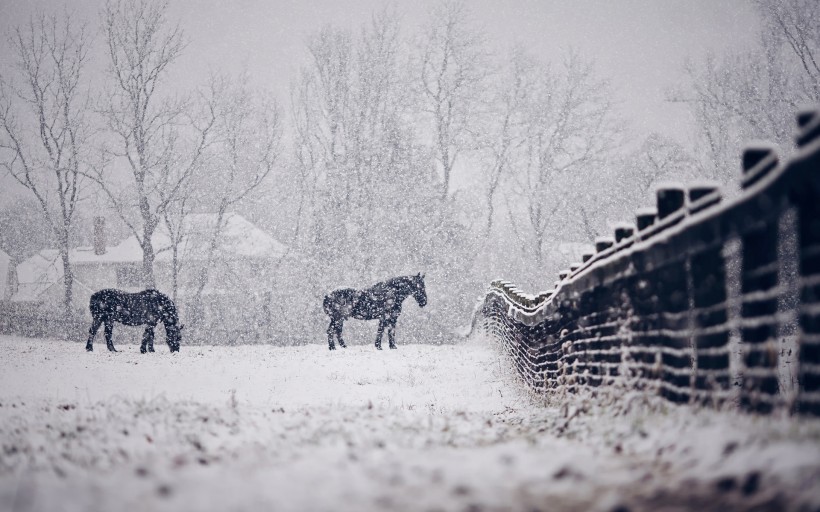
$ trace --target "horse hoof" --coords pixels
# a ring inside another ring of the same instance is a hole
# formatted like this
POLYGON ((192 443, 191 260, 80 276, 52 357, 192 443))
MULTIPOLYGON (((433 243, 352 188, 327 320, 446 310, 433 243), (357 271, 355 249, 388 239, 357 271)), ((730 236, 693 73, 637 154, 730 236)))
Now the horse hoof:
POLYGON ((111 352, 119 352, 113 347, 108 347, 108 350, 111 352))
POLYGON ((329 350, 335 350, 335 346, 329 346, 329 350))
POLYGON ((342 348, 346 348, 346 344, 340 344, 341 349, 342 348))
POLYGON ((397 349, 397 346, 393 345, 389 346, 390 349, 397 349))
POLYGON ((377 351, 378 350, 382 350, 382 347, 380 346, 376 346, 377 351))
POLYGON ((87 352, 91 352, 93 351, 93 347, 89 345, 85 347, 87 352))
POLYGON ((140 353, 145 354, 147 352, 145 348, 141 348, 140 351, 140 353))
POLYGON ((156 351, 152 348, 150 348, 149 347, 148 352, 152 353, 156 351))

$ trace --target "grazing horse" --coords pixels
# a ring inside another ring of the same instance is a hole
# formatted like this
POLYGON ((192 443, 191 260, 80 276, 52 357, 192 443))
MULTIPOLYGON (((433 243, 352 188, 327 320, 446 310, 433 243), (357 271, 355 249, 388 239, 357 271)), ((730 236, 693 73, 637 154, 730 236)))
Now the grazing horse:
POLYGON ((323 303, 324 310, 330 318, 330 324, 327 330, 329 349, 335 351, 334 334, 338 339, 341 348, 347 348, 342 337, 343 321, 350 317, 361 320, 379 319, 379 323, 375 345, 378 350, 382 350, 381 341, 384 330, 388 330, 389 347, 395 350, 395 326, 404 301, 409 295, 413 295, 420 307, 425 307, 427 300, 423 275, 419 274, 415 276, 396 277, 363 290, 348 288, 338 289, 325 296, 323 303))
POLYGON ((153 352, 154 328, 160 320, 164 324, 166 333, 166 340, 171 352, 179 351, 182 327, 179 322, 176 306, 172 300, 157 290, 150 289, 135 293, 130 293, 113 289, 106 289, 94 293, 91 297, 89 305, 93 320, 86 347, 87 352, 93 350, 92 341, 101 324, 105 324, 105 337, 108 350, 116 352, 112 341, 113 325, 115 321, 130 326, 146 325, 140 349, 141 353, 153 352))

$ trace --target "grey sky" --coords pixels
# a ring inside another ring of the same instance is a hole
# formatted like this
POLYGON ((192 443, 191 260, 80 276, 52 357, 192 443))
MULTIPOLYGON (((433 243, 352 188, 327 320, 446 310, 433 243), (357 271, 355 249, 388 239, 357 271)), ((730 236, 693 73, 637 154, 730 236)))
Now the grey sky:
MULTIPOLYGON (((718 53, 748 45, 753 41, 756 20, 749 0, 584 0, 562 1, 536 0, 474 0, 469 3, 499 50, 504 50, 517 41, 547 59, 557 59, 568 48, 577 48, 584 55, 595 59, 603 75, 611 77, 626 114, 640 131, 660 131, 679 137, 685 136, 685 112, 664 102, 664 91, 680 80, 682 63, 687 56, 701 57, 710 49, 718 53)), ((365 22, 373 11, 386 3, 382 0, 234 0, 171 1, 171 17, 179 20, 191 42, 176 70, 176 78, 186 87, 203 81, 211 68, 237 72, 244 66, 257 84, 268 84, 283 98, 304 54, 304 43, 306 36, 327 22, 355 28, 365 22)), ((39 10, 63 9, 63 0, 0 0, 0 16, 3 32, 39 10)), ((416 27, 436 0, 415 0, 393 3, 403 16, 408 31, 416 27)), ((95 0, 78 0, 67 4, 81 15, 93 20, 102 2, 95 0)))
MULTIPOLYGON (((664 102, 665 92, 683 78, 682 65, 686 57, 701 58, 710 50, 719 54, 753 44, 756 30, 756 18, 750 0, 584 0, 562 1, 536 0, 473 0, 469 2, 477 21, 484 26, 494 47, 502 53, 518 41, 546 60, 559 59, 568 48, 578 49, 585 57, 595 59, 601 74, 612 79, 621 111, 639 135, 656 130, 685 142, 691 130, 691 123, 684 107, 664 102)), ((270 87, 283 103, 287 102, 288 85, 304 58, 306 37, 327 22, 355 28, 368 20, 372 12, 385 4, 385 0, 234 0, 185 0, 170 2, 170 17, 181 22, 190 43, 174 70, 172 80, 187 89, 204 82, 211 70, 223 70, 233 74, 246 69, 255 85, 270 87)), ((63 0, 0 0, 0 28, 6 36, 12 26, 22 23, 39 10, 63 10, 63 0)), ((405 30, 414 31, 437 0, 392 3, 403 16, 405 30)), ((104 0, 76 0, 68 4, 70 8, 96 26, 96 16, 104 0)), ((8 61, 8 44, 3 36, 1 61, 8 61)), ((103 65, 104 54, 95 55, 98 67, 103 65)))

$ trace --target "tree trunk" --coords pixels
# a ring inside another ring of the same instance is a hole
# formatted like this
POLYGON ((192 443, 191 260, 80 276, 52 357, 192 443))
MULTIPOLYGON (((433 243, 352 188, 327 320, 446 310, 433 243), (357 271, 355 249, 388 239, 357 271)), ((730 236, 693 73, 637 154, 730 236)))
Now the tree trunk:
MULTIPOLYGON (((449 195, 449 191, 450 181, 451 177, 452 165, 443 162, 443 181, 442 194, 441 198, 442 202, 446 202, 449 195)), ((444 151, 442 155, 443 160, 445 158, 449 160, 449 156, 448 152, 444 151)))
POLYGON ((491 191, 488 195, 488 210, 487 223, 485 229, 485 237, 484 235, 485 241, 489 239, 491 232, 493 223, 494 211, 493 198, 493 194, 491 191))
POLYGON ((142 284, 145 289, 155 288, 153 265, 155 256, 149 233, 145 231, 146 238, 144 238, 142 245, 143 254, 142 263, 142 284))
POLYGON ((70 319, 72 315, 73 287, 73 273, 69 259, 69 254, 68 247, 62 244, 60 250, 63 268, 64 282, 64 300, 63 298, 64 313, 66 320, 70 319))
POLYGON ((178 244, 173 244, 172 251, 172 299, 176 305, 177 302, 178 284, 178 244))

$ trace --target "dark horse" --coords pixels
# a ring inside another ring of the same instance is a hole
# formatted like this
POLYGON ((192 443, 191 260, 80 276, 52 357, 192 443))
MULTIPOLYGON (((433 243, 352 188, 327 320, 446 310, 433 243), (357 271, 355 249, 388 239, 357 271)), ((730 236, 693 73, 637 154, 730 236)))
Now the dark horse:
POLYGON ((115 321, 130 326, 146 325, 140 349, 141 353, 153 352, 154 328, 160 320, 164 324, 166 333, 166 340, 171 352, 179 351, 181 336, 182 325, 180 325, 176 307, 172 300, 157 290, 150 289, 135 293, 130 293, 113 289, 106 289, 94 293, 91 297, 89 305, 93 320, 86 347, 87 352, 93 350, 92 341, 101 324, 105 323, 105 337, 108 350, 116 352, 112 341, 113 325, 115 321))
POLYGON ((377 284, 364 290, 358 290, 350 288, 337 289, 326 296, 323 303, 324 310, 331 319, 327 332, 330 351, 335 349, 333 338, 335 334, 342 349, 346 347, 342 337, 343 321, 350 317, 361 320, 379 319, 379 323, 375 346, 380 351, 383 332, 387 327, 390 348, 395 350, 395 326, 404 301, 409 295, 413 295, 420 307, 425 307, 427 300, 423 275, 419 274, 414 276, 397 277, 377 284))

